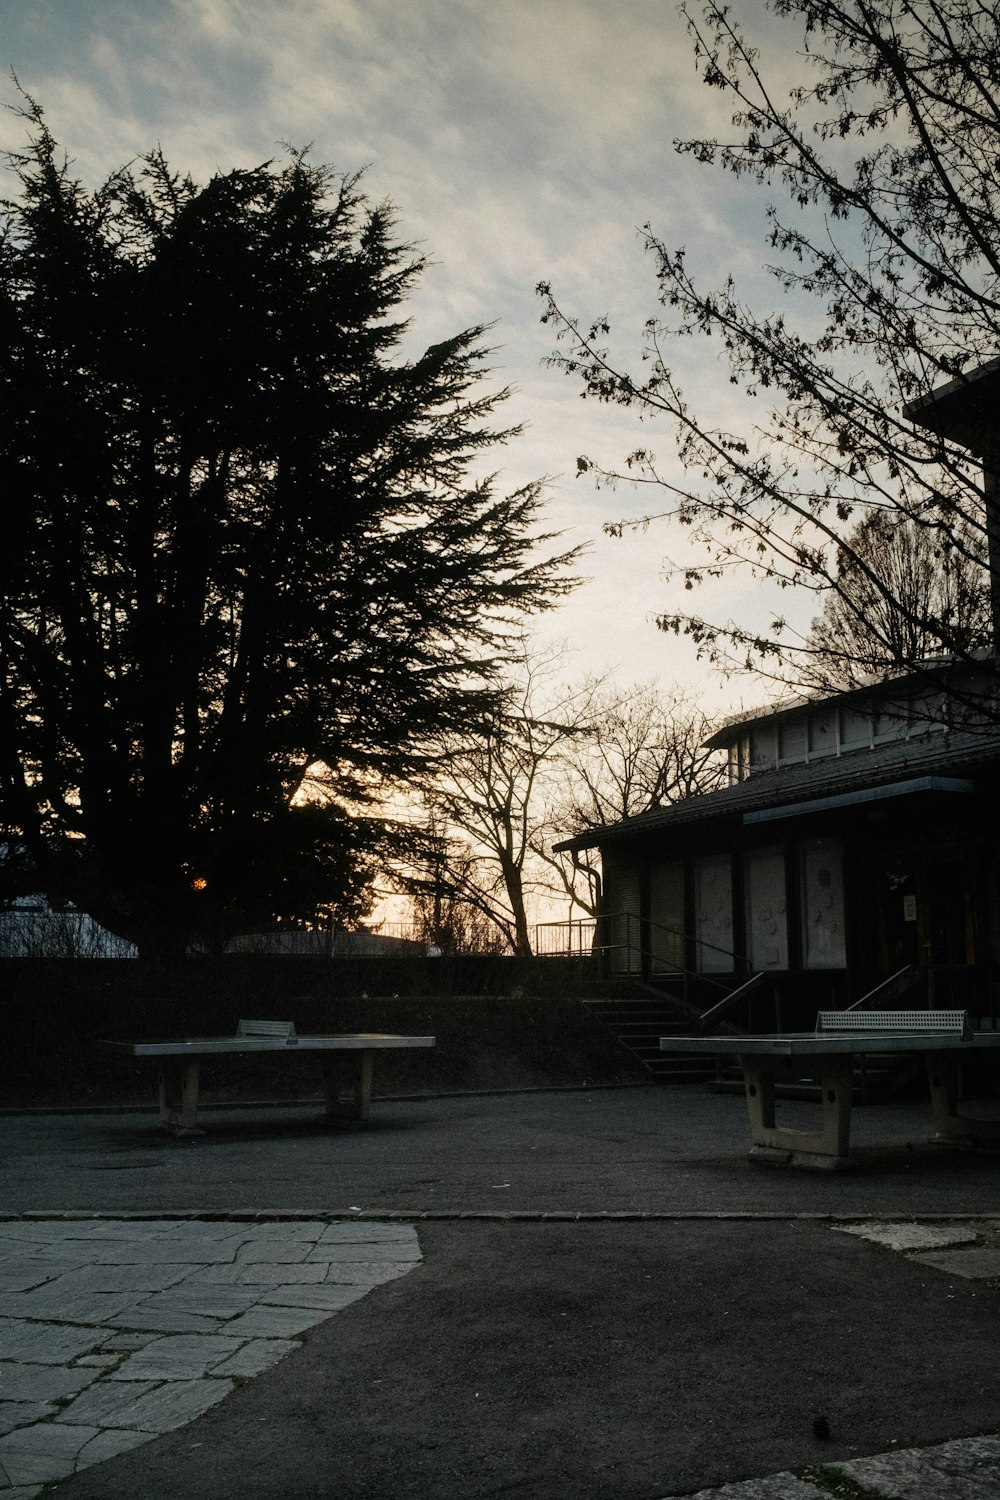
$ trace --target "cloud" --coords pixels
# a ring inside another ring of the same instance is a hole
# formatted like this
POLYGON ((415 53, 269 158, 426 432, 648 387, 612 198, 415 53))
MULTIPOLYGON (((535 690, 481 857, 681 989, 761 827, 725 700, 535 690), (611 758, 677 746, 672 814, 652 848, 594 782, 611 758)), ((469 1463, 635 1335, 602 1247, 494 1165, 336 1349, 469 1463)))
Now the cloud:
MULTIPOLYGON (((550 330, 540 327, 535 282, 548 278, 569 312, 611 316, 616 349, 634 365, 641 349, 643 321, 656 308, 654 266, 643 253, 638 227, 649 220, 668 244, 686 244, 709 283, 734 270, 767 298, 775 293, 762 278, 760 194, 674 153, 673 138, 725 129, 729 111, 724 99, 699 81, 689 41, 674 7, 657 0, 282 0, 87 0, 36 0, 5 17, 5 54, 75 160, 77 173, 93 186, 122 162, 160 143, 173 166, 203 180, 215 170, 251 165, 280 153, 282 141, 313 146, 313 157, 349 172, 364 166, 368 194, 398 204, 400 236, 418 243, 431 261, 413 299, 414 341, 431 342, 472 324, 493 323, 497 383, 515 386, 509 418, 526 423, 526 433, 502 453, 507 488, 541 474, 553 475, 551 506, 555 523, 592 544, 592 582, 559 614, 589 651, 629 662, 631 678, 656 675, 665 655, 696 673, 691 649, 658 635, 646 619, 664 606, 663 538, 656 532, 618 544, 601 537, 603 519, 641 509, 641 496, 601 493, 571 476, 581 451, 613 463, 643 440, 669 458, 673 444, 665 430, 639 430, 629 414, 580 401, 575 385, 541 363, 552 348, 550 330)), ((731 408, 727 372, 716 363, 716 350, 687 342, 677 352, 687 389, 721 421, 731 408)), ((747 0, 755 30, 763 23, 771 60, 792 77, 797 70, 793 38, 747 0)), ((9 113, 0 117, 0 146, 18 147, 24 123, 9 113)))

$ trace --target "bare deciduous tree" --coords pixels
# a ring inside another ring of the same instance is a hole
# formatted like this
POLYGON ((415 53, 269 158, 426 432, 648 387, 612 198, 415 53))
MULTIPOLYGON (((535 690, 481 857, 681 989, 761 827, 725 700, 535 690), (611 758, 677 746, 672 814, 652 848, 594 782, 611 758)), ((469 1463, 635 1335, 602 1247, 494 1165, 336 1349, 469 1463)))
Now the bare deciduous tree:
POLYGON ((971 654, 990 645, 991 627, 988 576, 984 562, 976 558, 977 538, 968 537, 968 552, 960 553, 942 546, 935 533, 904 517, 875 512, 851 532, 840 554, 834 585, 810 631, 807 646, 815 653, 811 664, 803 665, 803 676, 814 671, 819 688, 831 683, 851 689, 894 674, 900 663, 929 662, 940 652, 942 637, 946 632, 956 649, 971 654), (894 600, 905 600, 906 609, 895 608, 894 600), (873 584, 868 569, 879 582, 873 584))
MULTIPOLYGON (((771 207, 766 251, 779 305, 754 312, 731 278, 719 289, 704 288, 683 249, 671 248, 647 225, 644 240, 655 265, 660 310, 648 320, 641 365, 634 373, 611 354, 607 319, 582 323, 562 310, 546 283, 539 288, 560 343, 552 362, 582 384, 584 394, 666 422, 676 437, 678 462, 662 461, 644 445, 616 469, 582 456, 578 470, 604 484, 626 481, 653 497, 643 519, 612 522, 611 530, 655 520, 678 522, 694 545, 692 565, 680 569, 689 587, 740 568, 776 586, 836 591, 847 567, 853 583, 917 629, 884 634, 896 669, 915 667, 914 652, 963 655, 969 643, 949 610, 922 612, 892 571, 878 570, 858 542, 866 519, 880 513, 922 526, 941 558, 978 560, 990 541, 1000 569, 1000 522, 987 519, 986 501, 996 488, 980 468, 999 469, 996 419, 1000 382, 1000 28, 995 6, 968 0, 771 0, 771 9, 804 32, 794 86, 772 75, 727 4, 708 2, 697 13, 683 7, 703 81, 732 103, 733 135, 675 142, 678 151, 788 197, 792 214, 771 207), (693 409, 676 375, 675 344, 695 334, 714 338, 732 394, 730 415, 710 421, 693 409), (953 382, 952 416, 961 405, 962 420, 945 419, 939 392, 953 382)), ((817 659, 776 608, 770 625, 706 619, 689 610, 671 609, 661 616, 662 629, 688 635, 710 661, 795 679, 803 659, 815 685, 817 659)))
POLYGON ((405 876, 403 885, 419 898, 419 912, 437 912, 436 924, 444 930, 449 902, 476 910, 489 920, 512 952, 526 956, 532 952, 532 917, 558 903, 583 917, 597 914, 600 895, 597 871, 552 850, 554 843, 585 828, 605 825, 718 785, 724 770, 718 754, 705 746, 711 726, 693 698, 679 691, 663 692, 654 682, 618 690, 593 677, 568 687, 557 680, 558 655, 540 655, 525 647, 520 679, 506 688, 479 732, 444 745, 435 776, 424 779, 421 790, 429 813, 428 854, 421 871, 405 876))
POLYGON ((546 828, 546 789, 558 757, 569 742, 592 732, 591 706, 598 688, 596 681, 566 687, 556 678, 562 652, 538 653, 524 645, 518 678, 496 694, 491 710, 484 715, 478 730, 441 738, 434 770, 417 782, 435 829, 439 829, 437 882, 446 890, 487 917, 502 934, 511 951, 521 957, 532 954, 530 908, 533 897, 543 895, 545 887, 535 856, 546 828))
POLYGON ((508 935, 470 894, 475 888, 476 857, 474 851, 460 840, 432 834, 427 865, 423 877, 414 877, 410 884, 410 904, 411 920, 428 954, 501 954, 509 950, 508 935))
POLYGON ((627 689, 598 691, 591 704, 591 732, 568 743, 563 749, 547 817, 547 840, 535 849, 554 874, 559 888, 575 906, 591 916, 597 916, 600 896, 598 876, 592 867, 552 853, 552 843, 575 833, 609 824, 720 786, 726 769, 719 752, 705 745, 713 727, 691 694, 679 690, 666 692, 653 682, 627 689))

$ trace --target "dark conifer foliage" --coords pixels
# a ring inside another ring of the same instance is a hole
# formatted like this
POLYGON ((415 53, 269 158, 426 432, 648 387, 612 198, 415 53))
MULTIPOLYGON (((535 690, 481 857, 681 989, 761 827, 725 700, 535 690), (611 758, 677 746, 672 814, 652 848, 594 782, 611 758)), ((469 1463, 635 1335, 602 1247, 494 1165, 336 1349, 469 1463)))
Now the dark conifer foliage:
POLYGON ((285 162, 219 174, 202 187, 175 173, 157 151, 89 192, 76 180, 34 103, 27 102, 30 144, 12 163, 20 191, 5 204, 0 262, 0 476, 7 522, 0 562, 3 667, 0 730, 1 814, 21 885, 73 902, 147 951, 176 952, 269 917, 304 913, 322 899, 343 919, 361 912, 388 828, 373 812, 372 791, 413 768, 429 739, 477 718, 492 671, 523 613, 550 605, 569 585, 564 559, 541 555, 539 485, 505 496, 471 473, 479 456, 512 435, 494 420, 504 393, 486 391, 482 328, 466 330, 410 359, 401 310, 423 264, 396 236, 391 210, 367 202, 357 182, 291 153, 285 162))

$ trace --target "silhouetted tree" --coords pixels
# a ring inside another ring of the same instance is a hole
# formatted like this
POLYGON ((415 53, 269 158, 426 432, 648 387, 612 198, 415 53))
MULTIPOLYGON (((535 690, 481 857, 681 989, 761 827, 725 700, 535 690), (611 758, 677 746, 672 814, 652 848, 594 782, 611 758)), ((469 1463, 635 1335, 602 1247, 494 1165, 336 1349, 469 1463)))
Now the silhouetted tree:
POLYGON ((0 485, 6 504, 0 567, 0 835, 30 863, 27 888, 71 901, 148 952, 183 952, 191 939, 216 940, 267 915, 302 914, 322 899, 342 922, 366 907, 371 870, 391 832, 372 807, 381 780, 407 776, 429 738, 474 722, 516 619, 552 603, 568 585, 563 560, 539 555, 539 486, 498 496, 491 480, 470 478, 471 462, 511 435, 493 420, 505 393, 484 391, 483 329, 471 328, 407 359, 400 310, 423 264, 395 235, 391 211, 365 201, 357 183, 292 152, 287 163, 221 173, 199 187, 154 152, 89 192, 72 176, 35 104, 26 104, 30 143, 11 163, 20 189, 4 208, 0 263, 0 485))
MULTIPOLYGON (((554 680, 561 652, 536 652, 523 642, 517 669, 474 729, 441 737, 437 758, 419 784, 435 832, 433 878, 438 888, 482 913, 501 934, 510 950, 519 956, 532 956, 531 899, 544 893, 547 883, 537 857, 547 829, 547 794, 562 751, 574 738, 594 732, 589 707, 597 688, 593 681, 571 687, 554 680)), ((423 887, 426 877, 418 875, 415 888, 423 887)), ((413 879, 403 881, 413 890, 413 879)))
POLYGON ((937 534, 896 513, 874 512, 849 533, 841 550, 833 586, 807 637, 807 647, 814 657, 800 669, 807 682, 811 674, 821 689, 831 682, 848 689, 893 676, 901 663, 932 663, 946 634, 954 651, 969 655, 990 647, 991 619, 988 573, 984 562, 976 557, 978 538, 968 536, 966 552, 943 549, 937 534))
POLYGON ((448 900, 478 911, 491 922, 510 951, 526 957, 533 953, 532 928, 559 909, 594 916, 600 906, 596 870, 553 849, 553 845, 589 828, 607 825, 722 784, 726 769, 724 757, 704 744, 713 727, 694 701, 680 690, 666 691, 652 683, 614 689, 595 677, 569 684, 558 676, 563 653, 542 651, 525 642, 517 671, 475 731, 448 739, 420 784, 428 811, 426 861, 399 874, 401 887, 419 898, 419 913, 443 910, 448 900))
POLYGON ((536 843, 536 852, 556 875, 558 890, 586 915, 597 917, 600 906, 599 880, 594 865, 552 852, 552 845, 593 828, 604 827, 664 805, 716 789, 726 781, 725 757, 705 744, 714 727, 692 696, 681 689, 665 690, 654 682, 623 688, 599 688, 588 707, 589 730, 564 744, 551 783, 543 837, 536 843))
POLYGON ((481 901, 472 899, 468 893, 476 888, 476 854, 458 838, 432 835, 426 868, 409 881, 411 921, 428 953, 450 956, 457 954, 501 954, 511 951, 506 933, 483 909, 481 901))

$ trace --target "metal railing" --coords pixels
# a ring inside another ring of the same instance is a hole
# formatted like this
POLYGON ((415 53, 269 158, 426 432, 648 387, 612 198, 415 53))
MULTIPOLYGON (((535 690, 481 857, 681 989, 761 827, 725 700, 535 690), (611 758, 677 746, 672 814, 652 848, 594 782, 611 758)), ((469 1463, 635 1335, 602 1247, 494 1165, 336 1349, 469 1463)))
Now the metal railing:
POLYGON ((597 922, 595 918, 583 918, 536 924, 534 951, 536 957, 590 957, 596 954, 595 941, 597 922))
POLYGON ((676 927, 640 918, 634 911, 606 913, 598 919, 575 919, 536 926, 536 956, 588 956, 599 960, 606 976, 613 980, 635 980, 653 984, 670 981, 674 998, 698 1020, 703 1029, 707 1021, 719 1021, 757 988, 764 976, 756 973, 734 987, 705 969, 691 970, 683 961, 690 942, 700 956, 708 951, 726 956, 734 972, 741 958, 732 951, 676 927), (692 1002, 690 992, 693 982, 703 994, 706 989, 721 992, 718 1000, 705 1011, 692 1002))
POLYGON ((909 964, 902 968, 846 1007, 847 1011, 881 1007, 911 993, 913 989, 920 985, 927 989, 927 976, 917 965, 909 964))
MULTIPOLYGON (((598 918, 573 919, 535 924, 535 952, 537 956, 556 956, 607 955, 611 972, 622 976, 642 971, 642 960, 648 958, 650 971, 662 975, 681 975, 685 970, 682 956, 674 963, 674 954, 683 954, 689 941, 694 941, 700 954, 710 950, 732 960, 732 969, 736 968, 740 956, 699 936, 694 937, 678 927, 641 918, 632 911, 604 913, 598 918)), ((710 970, 698 970, 708 982, 712 982, 710 970)), ((719 972, 730 972, 728 965, 719 972)))

